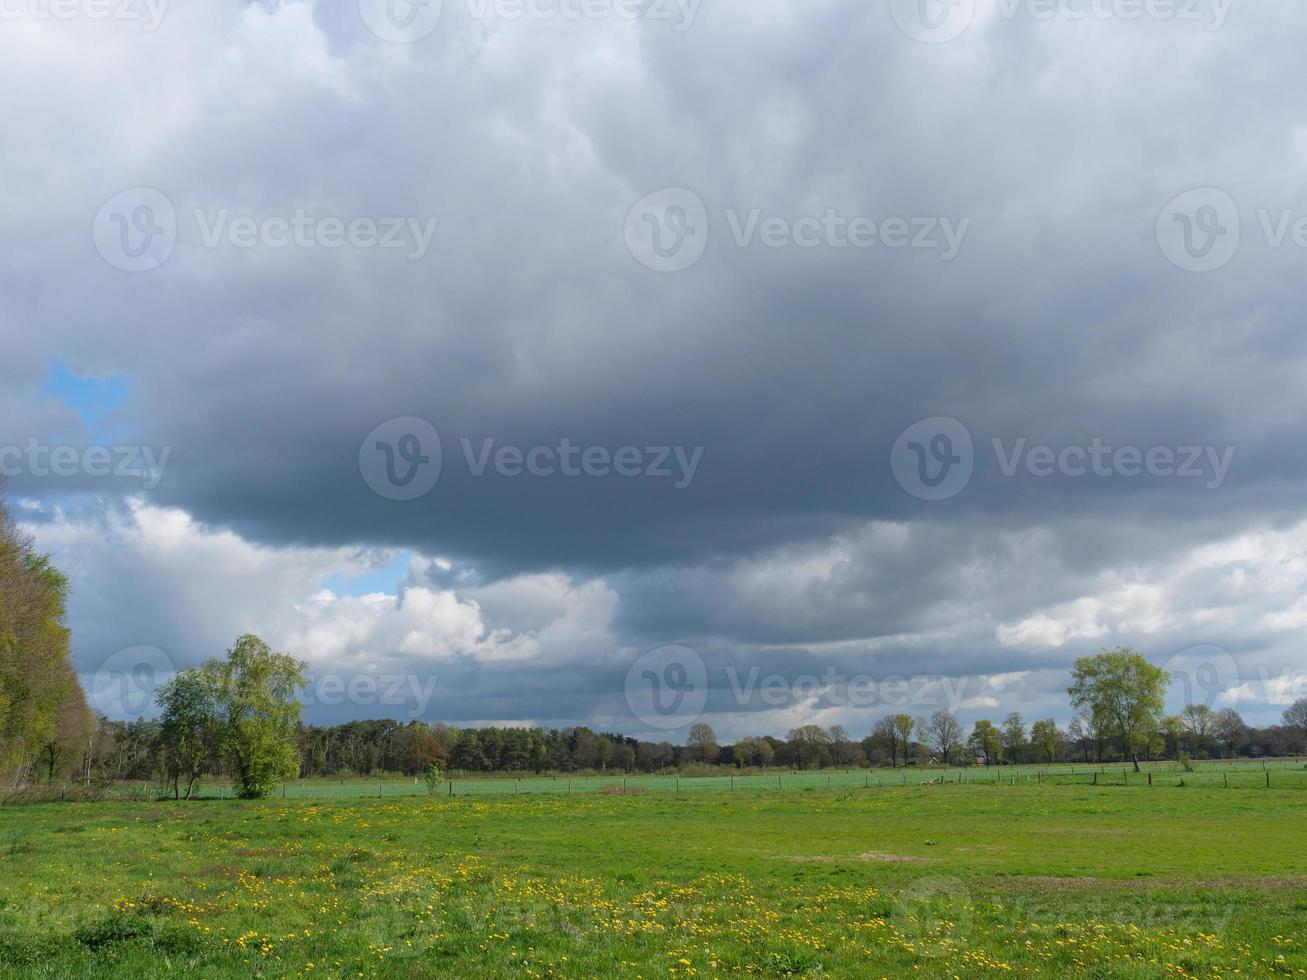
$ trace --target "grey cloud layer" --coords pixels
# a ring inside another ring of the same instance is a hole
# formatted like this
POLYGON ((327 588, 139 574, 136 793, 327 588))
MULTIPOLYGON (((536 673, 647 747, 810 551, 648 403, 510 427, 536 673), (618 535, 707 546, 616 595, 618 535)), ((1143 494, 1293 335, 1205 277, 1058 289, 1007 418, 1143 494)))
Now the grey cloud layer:
MULTIPOLYGON (((128 412, 140 443, 174 449, 155 501, 274 549, 389 547, 450 556, 489 583, 552 570, 615 590, 610 651, 687 639, 736 660, 841 656, 888 672, 927 660, 937 672, 989 674, 1057 666, 1101 641, 1175 648, 1225 641, 1259 662, 1292 662, 1257 595, 1238 597, 1242 620, 1210 626, 1119 614, 1057 646, 1033 616, 1113 589, 1111 575, 1185 582, 1164 601, 1207 608, 1229 602, 1227 571, 1181 570, 1194 549, 1250 531, 1288 531, 1303 517, 1303 250, 1246 240, 1227 268, 1200 276, 1168 264, 1153 235, 1161 207, 1189 187, 1222 186, 1249 210, 1298 206, 1307 141, 1298 53, 1307 23, 1288 0, 1235 8, 1218 31, 1179 21, 997 18, 986 4, 967 34, 937 46, 906 38, 882 4, 704 3, 687 30, 621 20, 477 22, 457 3, 422 43, 383 45, 364 28, 353 5, 220 2, 172 7, 151 35, 109 24, 8 25, 0 43, 1 115, 15 150, 0 162, 1 445, 76 425, 61 407, 35 397, 52 361, 133 380, 128 412), (507 478, 448 464, 431 494, 411 503, 381 499, 359 478, 358 445, 380 422, 407 415, 431 420, 451 457, 460 443, 704 447, 692 484, 650 479, 507 478), (193 211, 291 216, 299 208, 332 216, 403 215, 440 221, 421 262, 381 250, 205 247, 193 211), (736 248, 726 213, 946 216, 971 222, 955 260, 904 249, 736 248), (1186 480, 1004 476, 990 441, 1086 446, 1097 436, 1116 445, 1237 447, 1218 489, 1186 480), (128 276, 94 254, 88 224, 105 199, 135 185, 163 189, 181 216, 177 250, 161 269, 128 276), (961 495, 932 505, 905 494, 890 473, 889 450, 906 425, 939 414, 964 421, 979 448, 974 478, 961 495), (678 274, 651 273, 625 250, 622 222, 637 199, 668 185, 692 189, 707 205, 710 242, 701 262, 678 274)), ((578 682, 553 665, 528 695, 498 668, 464 668, 478 718, 586 718, 620 695, 620 668, 578 682)), ((150 584, 122 608, 98 607, 82 629, 114 642, 135 631, 184 635, 202 609, 152 609, 150 584)), ((38 496, 90 488, 111 499, 135 488, 14 480, 13 493, 38 496)), ((252 629, 274 612, 218 579, 208 587, 248 606, 252 629)))

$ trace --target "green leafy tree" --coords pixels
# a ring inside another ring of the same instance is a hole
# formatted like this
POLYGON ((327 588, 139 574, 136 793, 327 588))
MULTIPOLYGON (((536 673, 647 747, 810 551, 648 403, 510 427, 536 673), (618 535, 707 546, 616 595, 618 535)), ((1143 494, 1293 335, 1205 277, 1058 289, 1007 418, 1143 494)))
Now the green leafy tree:
POLYGON ((1182 711, 1180 716, 1184 732, 1190 744, 1190 749, 1194 755, 1202 757, 1216 737, 1217 713, 1208 705, 1200 703, 1187 705, 1182 711))
POLYGON ((1075 707, 1089 712, 1095 723, 1120 744, 1123 754, 1132 761, 1135 771, 1139 771, 1139 754, 1147 751, 1160 726, 1165 694, 1170 677, 1166 671, 1154 666, 1134 650, 1122 647, 1111 651, 1104 651, 1095 656, 1076 659, 1073 673, 1073 683, 1068 692, 1075 707))
POLYGON ((441 786, 444 780, 444 772, 440 765, 433 764, 428 767, 424 778, 430 794, 434 794, 441 786))
POLYGON ((900 753, 906 765, 908 759, 911 735, 916 725, 915 720, 908 714, 886 715, 878 721, 871 735, 872 743, 887 750, 891 758, 891 765, 896 767, 900 753))
POLYGON ((1240 745, 1248 735, 1248 727, 1235 709, 1227 706, 1216 713, 1216 736, 1223 746, 1226 753, 1232 758, 1236 756, 1240 745))
POLYGON ((1059 735, 1055 721, 1051 719, 1042 719, 1034 722, 1031 727, 1030 736, 1030 743, 1033 750, 1041 756, 1050 764, 1055 761, 1058 747, 1059 735))
POLYGON ((793 751, 800 768, 805 769, 823 766, 831 761, 832 739, 827 731, 816 725, 807 725, 794 728, 788 732, 787 740, 793 751))
POLYGON ((701 722, 693 725, 688 732, 687 744, 691 757, 696 761, 705 763, 714 761, 719 753, 719 749, 715 733, 712 727, 706 723, 701 722))
POLYGON ((195 785, 218 751, 223 733, 219 702, 220 676, 217 665, 212 662, 203 666, 186 668, 156 691, 156 704, 161 708, 159 742, 166 772, 176 798, 182 797, 182 783, 185 783, 185 798, 190 800, 195 785))
POLYGON ((69 632, 64 623, 69 581, 53 564, 50 557, 33 551, 31 540, 19 532, 0 505, 0 773, 7 773, 14 786, 28 782, 38 761, 44 762, 48 778, 72 765, 79 756, 91 720, 83 692, 72 667, 69 650, 69 632))
POLYGON ((997 763, 1001 759, 1002 749, 1001 731, 990 721, 985 718, 974 723, 972 732, 968 740, 968 745, 976 754, 983 759, 986 766, 997 763))
POLYGON ((296 693, 307 684, 307 664, 281 653, 275 653, 258 637, 248 633, 240 637, 229 651, 225 662, 211 662, 205 669, 214 671, 222 737, 221 746, 230 762, 242 798, 260 798, 268 796, 279 782, 296 774, 300 765, 295 735, 302 708, 296 693))
POLYGON ((906 765, 911 742, 911 737, 916 726, 916 721, 912 716, 905 713, 901 713, 892 716, 892 722, 900 748, 906 765))
POLYGON ((1004 754, 1011 764, 1019 763, 1027 745, 1026 731, 1023 717, 1018 713, 1014 712, 1007 715, 1003 723, 1000 736, 1002 741, 1004 754))

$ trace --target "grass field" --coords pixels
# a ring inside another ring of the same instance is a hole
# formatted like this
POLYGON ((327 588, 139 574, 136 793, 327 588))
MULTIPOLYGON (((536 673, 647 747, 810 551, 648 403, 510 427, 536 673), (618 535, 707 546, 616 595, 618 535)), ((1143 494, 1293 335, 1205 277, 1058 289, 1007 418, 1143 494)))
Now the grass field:
POLYGON ((1225 788, 1120 779, 1114 784, 1053 779, 879 787, 737 788, 736 792, 524 794, 233 802, 54 804, 0 808, 0 973, 15 976, 593 976, 669 977, 726 975, 1211 977, 1307 974, 1307 819, 1307 782, 1285 769, 1284 786, 1225 788))

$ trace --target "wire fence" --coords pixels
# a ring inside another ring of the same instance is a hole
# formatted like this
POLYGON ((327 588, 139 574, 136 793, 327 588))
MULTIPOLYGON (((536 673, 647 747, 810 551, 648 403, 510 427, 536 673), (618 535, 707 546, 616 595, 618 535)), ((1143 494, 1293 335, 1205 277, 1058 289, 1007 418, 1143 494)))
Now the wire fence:
MULTIPOLYGON (((957 785, 1080 785, 1101 787, 1251 789, 1307 789, 1307 766, 1301 758, 1247 761, 1204 760, 1187 769, 1173 762, 1142 763, 1139 773, 1128 763, 1031 765, 878 769, 750 772, 732 775, 627 775, 621 774, 521 776, 455 776, 430 787, 422 778, 395 776, 376 778, 306 779, 285 783, 274 796, 285 799, 330 799, 416 797, 500 797, 516 795, 575 795, 605 793, 699 794, 743 791, 766 792, 873 789, 957 785)), ((229 783, 209 781, 198 786, 193 798, 222 799, 235 795, 229 783)), ((117 786, 117 795, 162 795, 166 789, 156 784, 138 783, 117 786)))

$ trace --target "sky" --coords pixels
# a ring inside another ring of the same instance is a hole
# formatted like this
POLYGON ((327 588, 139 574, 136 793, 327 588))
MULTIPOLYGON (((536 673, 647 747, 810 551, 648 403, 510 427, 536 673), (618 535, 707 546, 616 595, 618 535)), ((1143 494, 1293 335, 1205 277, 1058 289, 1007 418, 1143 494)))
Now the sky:
POLYGON ((815 723, 863 735, 887 712, 1069 721, 1068 678, 1074 659, 1123 644, 1174 670, 1170 707, 1201 701, 1268 724, 1307 689, 1307 417, 1304 413, 1307 204, 1306 15, 1294 0, 886 0, 425 0, 114 0, 3 0, 0 12, 0 458, 9 509, 73 581, 69 617, 75 661, 94 704, 114 718, 149 714, 152 685, 251 632, 310 663, 306 721, 383 717, 460 724, 578 725, 676 742, 699 719, 725 740, 815 723))

